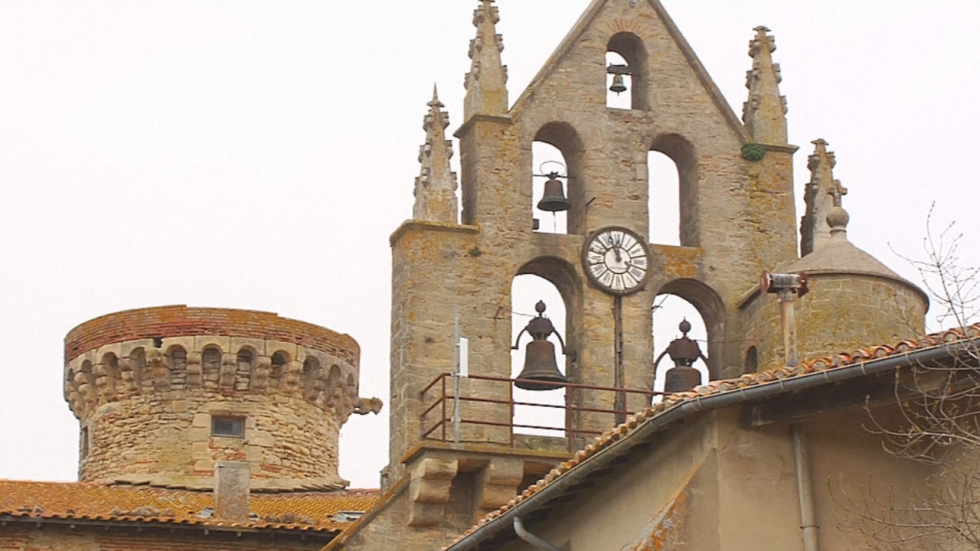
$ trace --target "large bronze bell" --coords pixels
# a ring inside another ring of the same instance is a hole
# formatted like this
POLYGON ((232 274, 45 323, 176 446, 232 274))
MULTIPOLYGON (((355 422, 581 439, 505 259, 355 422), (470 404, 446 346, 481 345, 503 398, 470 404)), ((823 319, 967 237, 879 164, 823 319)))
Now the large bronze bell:
POLYGON ((517 387, 528 390, 550 390, 562 387, 562 384, 553 384, 566 382, 565 378, 558 369, 555 346, 552 342, 545 340, 533 340, 526 345, 525 358, 525 367, 517 378, 527 381, 519 381, 515 383, 517 387))
POLYGON ((536 304, 537 317, 533 318, 518 336, 513 349, 519 348, 520 339, 524 332, 530 334, 533 340, 527 344, 525 355, 525 366, 514 384, 519 388, 536 391, 551 390, 562 387, 568 381, 559 370, 557 365, 555 345, 546 339, 552 334, 556 334, 561 342, 564 351, 564 342, 549 319, 543 316, 546 307, 542 300, 536 304))
POLYGON ((570 207, 570 203, 565 195, 562 182, 557 179, 557 173, 551 173, 545 184, 543 196, 537 206, 540 210, 552 212, 567 211, 570 207))
POLYGON ((622 74, 614 74, 613 81, 610 90, 618 95, 623 92, 627 91, 627 88, 625 84, 625 80, 622 74))

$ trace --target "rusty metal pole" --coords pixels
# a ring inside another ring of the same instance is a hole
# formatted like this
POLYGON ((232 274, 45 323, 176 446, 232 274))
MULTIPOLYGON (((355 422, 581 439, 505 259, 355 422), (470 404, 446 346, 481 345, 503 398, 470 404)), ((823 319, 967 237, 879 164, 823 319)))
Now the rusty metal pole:
POLYGON ((513 382, 508 382, 508 397, 510 413, 509 420, 510 442, 510 446, 513 447, 515 438, 514 433, 514 418, 515 414, 514 393, 514 386, 513 382))
MULTIPOLYGON (((624 388, 625 384, 624 380, 623 351, 622 318, 622 297, 618 296, 614 296, 615 358, 614 387, 618 389, 624 388)), ((618 390, 615 394, 614 406, 615 414, 615 423, 618 425, 624 423, 626 419, 625 410, 625 395, 622 390, 618 390)))
POLYGON ((447 442, 447 412, 446 377, 444 373, 441 379, 442 403, 441 405, 442 413, 441 419, 442 431, 442 441, 447 442))

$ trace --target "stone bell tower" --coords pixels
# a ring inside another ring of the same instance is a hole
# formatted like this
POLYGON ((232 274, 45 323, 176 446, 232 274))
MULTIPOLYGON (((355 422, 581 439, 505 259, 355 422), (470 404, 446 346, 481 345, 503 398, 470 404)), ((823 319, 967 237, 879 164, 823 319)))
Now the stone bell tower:
POLYGON ((422 533, 464 529, 481 512, 502 504, 595 431, 607 430, 623 417, 609 410, 634 411, 649 404, 649 397, 596 391, 585 386, 651 390, 654 381, 652 307, 658 293, 678 294, 700 310, 708 329, 707 355, 712 379, 741 373, 740 349, 727 345, 745 336, 737 304, 765 268, 797 259, 792 160, 796 147, 787 144, 785 99, 779 94, 780 68, 773 63, 774 38, 760 26, 751 41, 744 123, 733 111, 658 0, 595 0, 516 102, 510 105, 502 38, 495 30, 502 14, 492 0, 480 0, 475 10, 462 125, 456 130, 461 156, 461 216, 455 213, 455 176, 448 167, 453 145, 441 134, 449 121, 436 97, 429 103, 413 219, 404 222, 390 237, 393 258, 391 340, 391 440, 385 487, 405 489, 403 518, 422 533), (510 430, 511 408, 499 402, 511 395, 511 282, 523 273, 540 276, 556 286, 566 304, 566 365, 559 366, 569 382, 583 386, 568 391, 567 438, 516 439, 510 430), (531 144, 542 141, 559 149, 567 162, 568 234, 534 231, 531 144), (647 156, 655 150, 675 161, 680 179, 680 247, 649 242, 649 190, 647 156), (606 104, 607 52, 617 53, 627 61, 618 71, 631 77, 632 109, 610 108, 606 104), (457 360, 456 329, 468 339, 469 378, 459 380, 459 395, 476 398, 456 404, 451 374, 457 360), (453 416, 464 421, 447 430, 453 416))
MULTIPOLYGON (((725 366, 738 364, 739 351, 723 345, 740 335, 737 302, 765 268, 797 258, 791 146, 786 141, 785 101, 778 89, 780 70, 773 62, 774 38, 761 26, 750 43, 751 68, 742 124, 658 1, 596 0, 512 107, 508 105, 507 72, 502 63, 503 39, 495 30, 501 14, 492 1, 484 0, 475 9, 463 124, 457 131, 461 153, 462 222, 449 213, 424 207, 456 185, 447 165, 452 145, 440 136, 446 117, 436 99, 426 117, 421 176, 416 186, 416 216, 392 234, 393 265, 391 474, 398 470, 404 454, 421 443, 426 421, 418 392, 435 377, 454 368, 454 311, 459 310, 461 331, 469 340, 470 373, 505 378, 510 376, 511 287, 514 276, 533 273, 556 285, 566 304, 568 365, 561 366, 571 383, 650 389, 653 382, 651 309, 655 296, 666 291, 688 300, 703 314, 709 334, 707 355, 713 378, 729 374, 725 366), (567 162, 568 232, 564 236, 533 231, 531 142, 540 140, 559 148, 567 162), (659 150, 675 161, 680 177, 680 247, 649 243, 649 192, 647 154, 659 150), (607 108, 605 53, 616 52, 626 60, 634 96, 632 109, 607 108), (617 271, 603 259, 619 250, 603 244, 603 230, 618 228, 637 242, 637 254, 622 262, 623 281, 602 281, 603 270, 617 271)), ((506 441, 494 425, 464 427, 464 441, 506 441)), ((509 410, 473 403, 463 415, 507 422, 509 410)), ((581 428, 605 429, 616 421, 612 416, 580 414, 569 421, 581 428)), ((572 400, 583 407, 611 406, 614 397, 581 390, 572 400)), ((507 390, 486 382, 464 381, 464 390, 504 396, 507 390)))

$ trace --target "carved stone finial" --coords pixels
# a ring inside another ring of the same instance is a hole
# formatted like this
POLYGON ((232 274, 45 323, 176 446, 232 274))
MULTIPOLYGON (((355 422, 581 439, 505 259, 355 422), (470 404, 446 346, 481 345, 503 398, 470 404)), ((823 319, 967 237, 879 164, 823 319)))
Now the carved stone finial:
POLYGON ((772 61, 772 54, 776 49, 775 41, 768 28, 760 25, 754 29, 757 33, 749 43, 749 56, 753 58, 752 69, 747 72, 746 86, 749 90, 749 96, 743 107, 743 120, 756 142, 768 144, 784 145, 788 143, 786 119, 787 110, 785 97, 780 95, 778 85, 782 79, 780 66, 772 61))
POLYGON ((833 206, 838 207, 842 207, 842 197, 847 194, 848 190, 842 186, 839 180, 834 180, 830 190, 826 193, 832 197, 833 202, 833 206))
POLYGON ((845 231, 849 216, 842 206, 842 198, 849 191, 833 176, 833 169, 836 165, 836 155, 827 149, 829 144, 824 139, 817 139, 812 142, 815 146, 814 153, 808 157, 808 167, 811 172, 811 179, 805 189, 806 210, 801 222, 801 254, 804 256, 818 249, 836 233, 845 231))
POLYGON ((446 130, 450 124, 448 114, 443 110, 444 104, 439 100, 437 88, 434 84, 432 100, 428 102, 429 110, 423 120, 423 129, 426 133, 426 139, 419 151, 420 173, 415 182, 415 203, 413 211, 413 219, 457 224, 457 199, 456 195, 457 181, 456 174, 451 170, 450 161, 453 155, 452 141, 446 138, 446 130))
POLYGON ((506 85, 507 79, 507 70, 501 60, 501 53, 504 48, 502 35, 497 34, 495 25, 500 21, 499 10, 493 4, 493 0, 481 0, 480 6, 474 10, 473 23, 477 30, 476 37, 470 42, 469 53, 471 60, 471 69, 464 80, 467 93, 464 106, 464 117, 467 121, 473 114, 503 115, 508 111, 509 103, 506 85))

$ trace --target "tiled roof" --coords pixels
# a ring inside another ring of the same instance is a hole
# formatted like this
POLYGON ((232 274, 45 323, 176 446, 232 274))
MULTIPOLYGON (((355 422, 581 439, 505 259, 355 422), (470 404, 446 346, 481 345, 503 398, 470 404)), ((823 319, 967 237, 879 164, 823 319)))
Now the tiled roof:
POLYGON ((772 384, 777 384, 788 379, 841 368, 873 360, 902 355, 974 339, 980 339, 980 323, 963 328, 953 329, 923 337, 916 340, 906 340, 892 346, 878 345, 800 363, 796 366, 749 374, 733 379, 712 381, 691 391, 672 394, 664 397, 662 401, 632 416, 624 423, 602 434, 589 445, 575 453, 573 458, 557 466, 542 479, 529 487, 520 495, 499 509, 490 513, 443 550, 449 549, 495 519, 501 516, 544 489, 588 459, 633 433, 636 429, 669 410, 686 403, 729 392, 737 392, 750 387, 772 384))
POLYGON ((299 492, 268 494, 254 493, 250 496, 250 510, 254 517, 246 522, 231 522, 207 516, 214 506, 213 492, 153 488, 137 486, 0 480, 0 517, 115 522, 132 522, 195 525, 203 527, 308 531, 317 532, 340 532, 352 523, 335 517, 342 512, 364 512, 374 505, 378 497, 377 490, 354 490, 338 492, 299 492))

